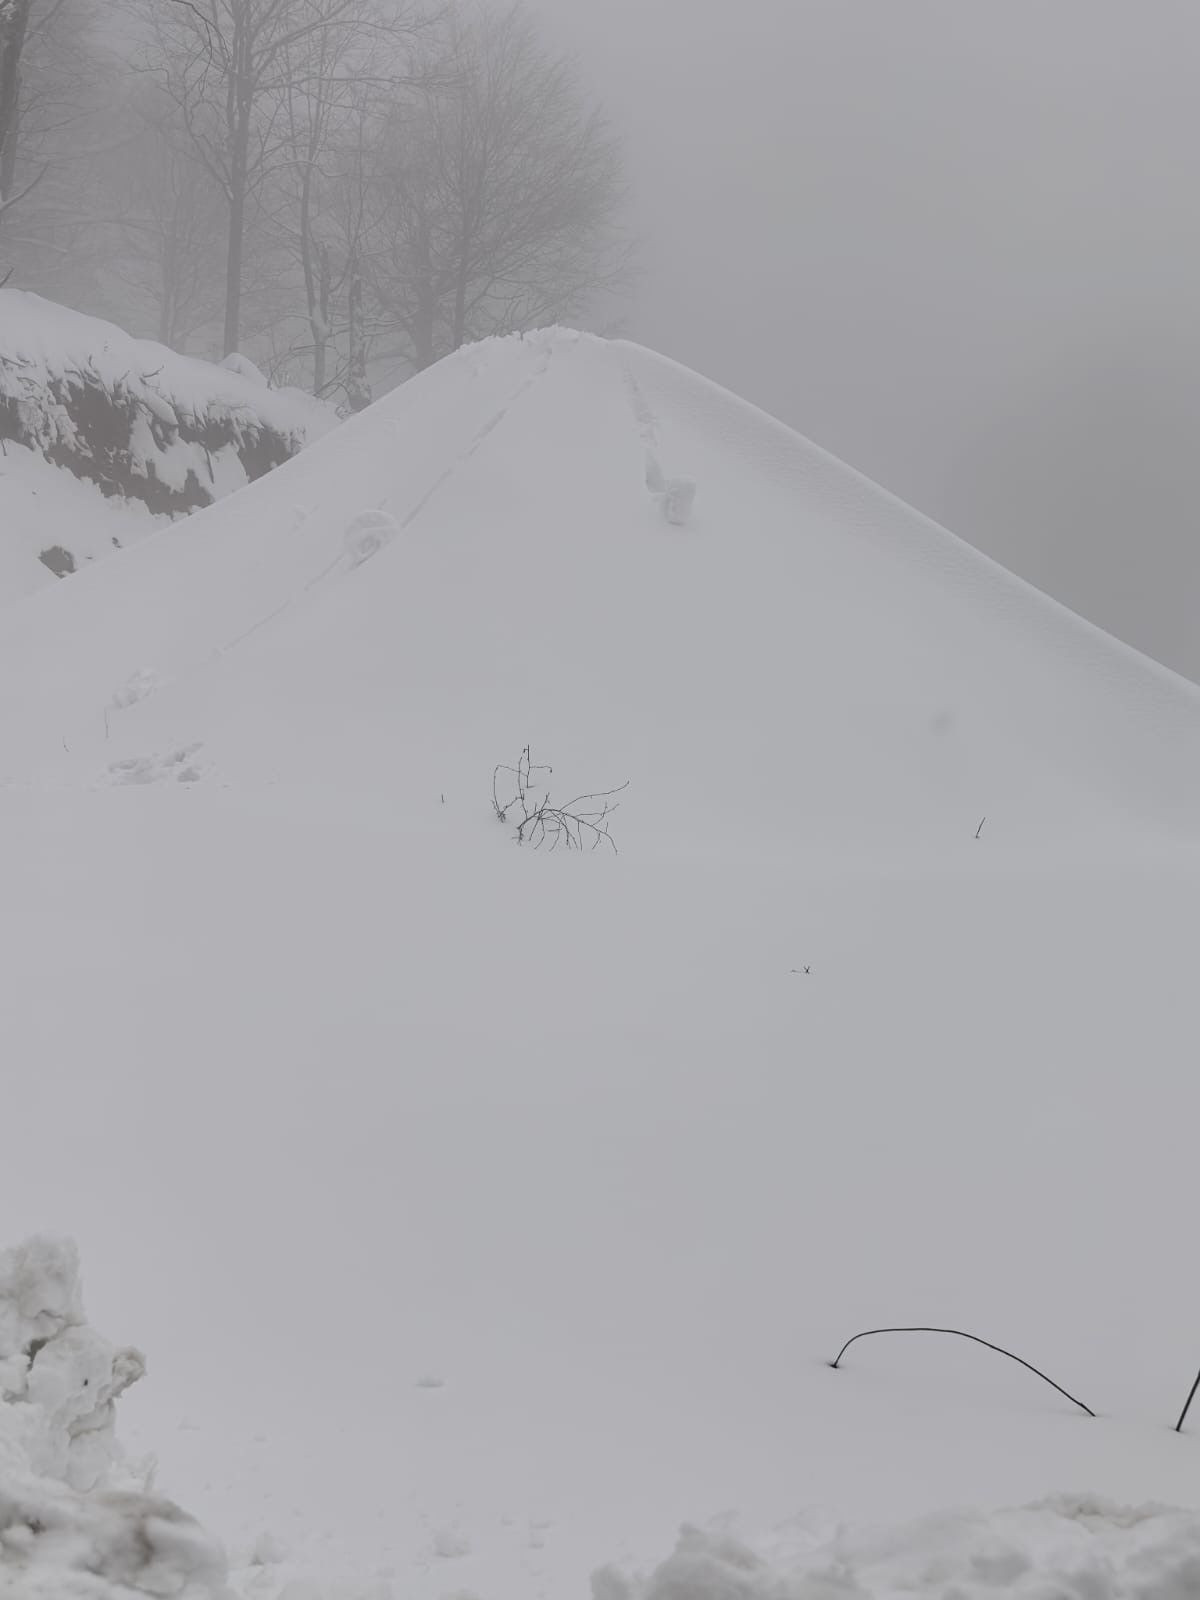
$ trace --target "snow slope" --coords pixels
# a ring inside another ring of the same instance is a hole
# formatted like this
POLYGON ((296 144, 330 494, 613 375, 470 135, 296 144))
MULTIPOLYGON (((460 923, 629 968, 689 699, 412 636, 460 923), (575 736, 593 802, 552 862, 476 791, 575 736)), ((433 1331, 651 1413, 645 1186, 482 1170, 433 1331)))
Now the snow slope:
MULTIPOLYGON (((760 413, 645 350, 558 332, 460 351, 255 485, 7 613, 0 648, 1 949, 14 1077, 4 1084, 0 1212, 14 1237, 48 1227, 80 1238, 103 1326, 136 1330, 152 1372, 122 1403, 131 1446, 159 1452, 163 1488, 230 1541, 245 1595, 555 1595, 636 1591, 681 1523, 738 1508, 749 1537, 803 1511, 816 1550, 843 1520, 892 1522, 956 1504, 996 1508, 1086 1490, 1122 1503, 1194 1503, 1200 1439, 1170 1431, 1199 1359, 1200 1295, 1189 1262, 1198 1087, 1191 1058, 1200 746, 1198 691, 1066 613, 760 413), (561 795, 629 782, 611 826, 620 855, 519 850, 491 810, 492 769, 530 742, 561 795), (910 1323, 961 1326, 1019 1351, 1101 1413, 1091 1420, 1013 1365, 964 1343, 911 1336, 856 1345, 838 1373, 827 1362, 859 1327, 910 1323)), ((1054 1510, 1030 1513, 1029 1551, 1062 1546, 1054 1510)), ((1172 1596, 1187 1589, 1132 1587, 1124 1545, 1108 1593, 1172 1596)), ((763 1582, 695 1593, 792 1593, 772 1566, 763 1582)), ((1186 1517, 1170 1524, 1171 1560, 1196 1537, 1186 1517)), ((862 1592, 890 1594, 868 1549, 862 1592)))
POLYGON ((136 540, 175 515, 229 493, 306 441, 330 431, 337 419, 332 409, 295 390, 272 390, 250 364, 238 358, 219 367, 130 336, 109 324, 16 289, 0 289, 0 603, 54 584, 55 572, 39 558, 43 550, 67 551, 76 569, 136 540))

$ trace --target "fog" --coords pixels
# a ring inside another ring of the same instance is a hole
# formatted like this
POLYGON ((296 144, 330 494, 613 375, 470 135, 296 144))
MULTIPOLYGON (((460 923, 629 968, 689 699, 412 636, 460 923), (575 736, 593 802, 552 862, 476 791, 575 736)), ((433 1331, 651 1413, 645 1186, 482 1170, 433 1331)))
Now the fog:
POLYGON ((0 11, 30 18, 25 54, 0 36, 0 278, 194 355, 247 357, 276 385, 296 385, 352 411, 465 342, 553 322, 617 327, 752 399, 1103 627, 1200 680, 1191 460, 1200 426, 1196 153, 1200 148, 1200 6, 1182 0, 678 0, 527 0, 516 13, 490 0, 431 8, 419 0, 19 0, 0 0, 0 11), (237 51, 210 52, 238 18, 258 18, 245 117, 224 68, 237 51), (639 275, 628 293, 623 258, 627 221, 636 235, 639 275), (607 109, 614 139, 587 118, 594 97, 607 109), (578 60, 578 81, 560 69, 564 52, 578 60))
POLYGON ((745 0, 537 0, 548 23, 576 51, 627 142, 644 271, 628 332, 757 401, 1074 608, 1189 675, 1200 676, 1193 458, 1200 429, 1200 336, 1196 308, 1200 239, 1196 194, 1200 9, 1190 0, 990 0, 745 0))

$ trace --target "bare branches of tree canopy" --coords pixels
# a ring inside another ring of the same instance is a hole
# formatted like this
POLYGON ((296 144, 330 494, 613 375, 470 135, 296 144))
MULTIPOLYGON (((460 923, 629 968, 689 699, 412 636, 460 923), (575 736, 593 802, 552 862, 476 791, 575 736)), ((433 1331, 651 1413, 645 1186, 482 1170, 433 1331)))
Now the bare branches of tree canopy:
POLYGON ((161 342, 182 348, 193 328, 212 320, 221 309, 224 254, 221 245, 226 215, 224 197, 206 169, 196 162, 172 113, 171 103, 153 82, 139 82, 128 109, 133 126, 105 172, 119 242, 113 250, 111 272, 137 296, 155 307, 153 332, 161 342))
POLYGON ((385 25, 399 31, 403 25, 403 6, 388 6, 387 16, 372 0, 191 0, 187 3, 140 0, 153 32, 146 62, 173 103, 195 156, 224 193, 228 211, 223 344, 227 355, 239 348, 248 213, 280 166, 288 148, 283 116, 289 99, 312 80, 313 52, 351 64, 363 40, 385 25))
POLYGON ((406 339, 409 357, 418 370, 470 339, 578 317, 596 297, 626 286, 630 248, 617 223, 625 199, 620 148, 600 111, 588 108, 572 62, 547 52, 531 19, 519 6, 498 14, 473 4, 450 13, 439 39, 438 69, 420 95, 394 107, 387 122, 375 185, 377 208, 371 263, 372 282, 383 316, 406 339))
POLYGON ((490 10, 485 0, 0 0, 0 210, 20 200, 21 228, 4 227, 4 265, 15 264, 16 282, 38 287, 170 344, 212 355, 243 350, 273 375, 360 408, 372 393, 471 339, 609 311, 628 276, 629 248, 620 226, 624 189, 620 149, 600 111, 591 105, 573 63, 549 50, 532 17, 517 7, 490 10))
POLYGON ((45 293, 73 292, 79 299, 95 293, 98 273, 96 254, 87 248, 96 158, 114 136, 114 106, 119 97, 117 58, 107 44, 103 0, 0 0, 0 208, 4 221, 4 252, 7 263, 15 263, 21 279, 33 278, 45 293))
POLYGON ((310 30, 291 44, 278 124, 282 156, 273 219, 277 236, 301 273, 314 393, 323 394, 337 381, 354 402, 347 371, 357 330, 349 325, 361 292, 366 154, 391 105, 410 84, 410 45, 425 24, 421 17, 395 12, 361 14, 358 27, 321 27, 310 30), (335 343, 338 305, 344 309, 345 368, 330 378, 328 357, 335 343))

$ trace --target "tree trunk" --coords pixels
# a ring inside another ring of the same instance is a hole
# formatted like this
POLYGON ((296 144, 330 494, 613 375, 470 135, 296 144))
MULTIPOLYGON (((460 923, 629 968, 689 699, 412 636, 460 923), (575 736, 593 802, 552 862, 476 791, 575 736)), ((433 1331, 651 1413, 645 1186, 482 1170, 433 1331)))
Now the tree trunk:
POLYGON ((10 196, 16 160, 21 81, 20 63, 28 26, 32 0, 0 0, 0 204, 10 196))
POLYGON ((160 277, 158 341, 162 344, 171 346, 174 321, 174 282, 175 276, 174 261, 175 249, 173 240, 168 240, 165 246, 160 277))
POLYGON ((316 246, 312 231, 312 191, 315 154, 311 142, 301 184, 299 211, 299 247, 313 355, 313 394, 320 397, 326 384, 328 335, 329 331, 330 269, 328 250, 324 245, 316 246))
POLYGON ((422 371, 433 365, 437 358, 436 335, 438 296, 434 281, 431 232, 428 222, 422 219, 416 243, 416 266, 414 290, 415 312, 412 334, 414 362, 417 370, 422 371))
POLYGON ((414 363, 417 370, 422 371, 433 365, 437 358, 435 343, 435 303, 432 295, 425 285, 418 285, 416 293, 416 312, 412 333, 414 363))
POLYGON ((243 269, 252 94, 246 84, 239 84, 237 112, 234 128, 230 164, 229 218, 224 330, 224 355, 237 353, 240 343, 242 284, 243 269))
POLYGON ((360 267, 356 256, 350 261, 348 298, 349 352, 347 382, 347 398, 351 411, 359 412, 371 404, 372 394, 367 375, 367 344, 362 318, 363 284, 360 267))
POLYGON ((310 313, 314 349, 313 358, 314 375, 313 392, 318 398, 323 394, 327 383, 327 357, 328 341, 331 323, 332 274, 328 247, 321 245, 318 254, 317 305, 315 315, 310 313))
POLYGON ((465 343, 466 331, 465 326, 467 283, 467 265, 465 254, 459 268, 457 278, 451 350, 456 351, 465 343))
POLYGON ((224 328, 224 354, 228 356, 238 351, 240 341, 241 287, 244 246, 245 214, 245 190, 244 177, 240 182, 235 178, 230 197, 224 328))

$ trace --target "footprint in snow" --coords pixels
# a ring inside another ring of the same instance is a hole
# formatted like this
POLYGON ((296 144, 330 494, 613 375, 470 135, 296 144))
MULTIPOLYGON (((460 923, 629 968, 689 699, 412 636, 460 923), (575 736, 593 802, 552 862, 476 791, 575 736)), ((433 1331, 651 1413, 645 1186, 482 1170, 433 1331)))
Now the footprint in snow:
POLYGON ((111 763, 108 769, 109 782, 121 786, 152 784, 160 782, 197 783, 203 775, 204 766, 195 759, 202 746, 201 741, 166 752, 128 758, 111 763))
POLYGON ((122 710, 131 707, 147 697, 158 687, 162 681, 159 674, 149 667, 138 668, 113 694, 110 703, 111 709, 122 710))
POLYGON ((652 498, 656 501, 665 520, 675 526, 685 526, 690 520, 695 500, 697 487, 695 481, 687 478, 666 478, 653 450, 648 450, 646 457, 645 484, 652 498))
POLYGON ((344 535, 344 546, 351 568, 358 566, 375 554, 395 537, 400 531, 398 523, 391 515, 381 510, 371 510, 358 513, 347 525, 344 535))
POLYGON ((432 1554, 440 1560, 460 1559, 471 1554, 472 1545, 469 1538, 457 1528, 446 1528, 435 1532, 432 1544, 432 1554))

